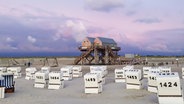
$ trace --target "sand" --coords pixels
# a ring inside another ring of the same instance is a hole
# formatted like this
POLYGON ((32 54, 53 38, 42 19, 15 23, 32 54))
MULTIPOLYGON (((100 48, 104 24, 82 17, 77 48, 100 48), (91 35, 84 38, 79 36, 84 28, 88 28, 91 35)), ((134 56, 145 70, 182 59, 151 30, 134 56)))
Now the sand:
MULTIPOLYGON (((144 79, 144 89, 140 90, 127 90, 125 87, 125 83, 115 83, 114 80, 114 69, 123 67, 123 65, 112 65, 108 67, 109 74, 106 77, 106 83, 107 84, 103 85, 103 89, 102 93, 98 94, 85 94, 84 91, 84 83, 83 78, 74 78, 73 80, 69 81, 64 81, 65 85, 63 89, 55 90, 48 90, 47 88, 41 89, 35 88, 33 87, 34 81, 35 80, 25 80, 25 70, 24 72, 25 67, 23 67, 23 75, 20 79, 15 79, 16 84, 15 87, 15 93, 11 93, 5 94, 6 99, 0 99, 0 104, 123 104, 121 103, 128 104, 158 104, 157 94, 151 93, 146 90, 147 81, 148 80, 144 79)), ((175 71, 180 72, 180 76, 181 76, 181 65, 180 67, 176 67, 176 65, 169 65, 171 66, 173 71, 175 71)), ((83 72, 84 74, 88 72, 89 72, 89 66, 83 66, 83 72)), ((59 70, 59 68, 66 64, 60 64, 60 66, 58 67, 52 68, 52 70, 59 70)), ((68 63, 73 63, 70 61, 72 60, 68 61, 64 60, 66 61, 61 61, 59 62, 68 63)), ((139 66, 135 66, 135 68, 140 68, 144 67, 141 65, 137 65, 139 66)), ((34 65, 39 68, 43 65, 37 65, 34 65)))

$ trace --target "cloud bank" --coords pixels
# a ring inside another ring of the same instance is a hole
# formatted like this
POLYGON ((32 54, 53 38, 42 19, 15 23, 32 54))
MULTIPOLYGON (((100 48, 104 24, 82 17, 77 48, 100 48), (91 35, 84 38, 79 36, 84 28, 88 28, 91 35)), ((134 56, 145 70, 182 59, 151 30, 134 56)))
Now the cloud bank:
POLYGON ((117 41, 119 46, 122 48, 122 52, 127 52, 132 53, 144 51, 161 52, 184 52, 183 43, 184 35, 184 25, 183 21, 184 13, 183 0, 179 0, 175 1, 171 0, 165 0, 161 1, 157 0, 141 0, 137 1, 133 0, 85 0, 73 1, 71 4, 71 1, 55 1, 50 5, 51 2, 44 2, 44 6, 42 1, 37 2, 33 1, 26 1, 20 0, 15 3, 8 1, 2 1, 0 5, 0 52, 40 52, 44 51, 49 52, 76 52, 79 45, 81 45, 81 41, 87 36, 95 37, 98 36, 112 38, 117 41))
POLYGON ((118 8, 122 8, 123 6, 123 1, 121 0, 86 0, 86 5, 89 9, 93 10, 98 11, 108 12, 118 8))

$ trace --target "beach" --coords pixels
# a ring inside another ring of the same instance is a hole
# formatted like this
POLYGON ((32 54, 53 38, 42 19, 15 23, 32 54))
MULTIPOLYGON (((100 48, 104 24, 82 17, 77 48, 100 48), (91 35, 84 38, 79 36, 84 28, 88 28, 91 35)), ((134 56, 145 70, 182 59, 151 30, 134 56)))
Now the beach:
MULTIPOLYGON (((85 94, 84 91, 84 81, 83 77, 79 78, 74 78, 70 81, 64 81, 64 87, 63 89, 55 90, 50 90, 46 88, 42 89, 37 88, 33 88, 34 80, 25 80, 25 66, 22 66, 22 74, 23 74, 21 78, 15 79, 15 92, 13 93, 6 93, 5 95, 5 99, 0 99, 0 103, 3 104, 68 104, 118 104, 122 103, 127 104, 158 104, 157 94, 149 92, 148 92, 146 87, 147 85, 147 79, 144 79, 144 88, 140 90, 127 90, 126 87, 125 83, 115 83, 114 73, 114 69, 119 68, 121 68, 126 65, 108 65, 107 68, 109 73, 108 74, 105 79, 105 85, 103 85, 103 89, 102 93, 98 94, 85 94)), ((59 71, 61 67, 67 65, 71 65, 74 59, 75 58, 62 58, 58 61, 60 66, 56 67, 51 67, 51 71, 59 71)), ((177 67, 175 63, 174 65, 167 65, 172 67, 172 71, 180 72, 179 73, 181 78, 181 70, 182 64, 177 67)), ((83 75, 88 72, 89 72, 89 66, 91 65, 82 65, 82 69, 83 75)), ((33 65, 33 66, 37 68, 39 71, 42 66, 41 61, 39 64, 38 58, 36 62, 36 59, 33 65)), ((142 65, 135 65, 135 69, 140 69, 144 66, 142 65)), ((22 60, 23 63, 26 59, 23 60, 18 58, 18 61, 22 60)))

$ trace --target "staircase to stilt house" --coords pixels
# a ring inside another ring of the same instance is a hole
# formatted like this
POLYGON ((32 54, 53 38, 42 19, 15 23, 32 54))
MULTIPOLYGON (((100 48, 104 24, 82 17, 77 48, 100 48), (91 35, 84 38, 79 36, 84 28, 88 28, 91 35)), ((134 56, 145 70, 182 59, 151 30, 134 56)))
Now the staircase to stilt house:
POLYGON ((80 56, 79 57, 75 59, 74 64, 76 65, 83 59, 88 57, 86 56, 89 56, 94 49, 93 45, 90 49, 89 47, 89 50, 88 50, 80 56))
POLYGON ((112 56, 110 57, 114 60, 112 60, 114 63, 112 64, 115 64, 115 62, 116 61, 119 56, 114 53, 111 48, 111 47, 108 46, 107 48, 108 50, 109 56, 112 56))

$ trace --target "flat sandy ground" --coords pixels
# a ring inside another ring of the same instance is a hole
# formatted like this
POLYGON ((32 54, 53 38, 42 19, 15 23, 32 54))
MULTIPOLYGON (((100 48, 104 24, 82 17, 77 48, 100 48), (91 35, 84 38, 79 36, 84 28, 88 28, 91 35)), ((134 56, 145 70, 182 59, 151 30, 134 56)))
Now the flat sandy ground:
MULTIPOLYGON (((16 79, 15 80, 16 84, 15 89, 15 93, 9 93, 5 95, 6 99, 0 99, 0 104, 158 104, 158 102, 157 95, 153 93, 148 92, 146 87, 147 85, 147 81, 148 80, 144 79, 144 89, 140 90, 128 90, 124 87, 126 87, 125 83, 115 83, 114 80, 114 69, 117 68, 121 68, 124 66, 122 65, 109 65, 108 68, 109 73, 106 77, 106 83, 103 87, 103 92, 99 94, 85 94, 84 91, 84 83, 83 78, 74 78, 73 80, 69 81, 65 81, 65 86, 63 89, 55 90, 48 90, 47 88, 41 89, 35 88, 33 87, 34 81, 35 80, 25 80, 25 67, 22 68, 23 72, 23 74, 22 78, 16 79)), ((169 65, 172 67, 172 71, 176 71, 180 73, 180 77, 181 75, 181 64, 178 68, 176 65, 169 65)), ((83 74, 89 72, 89 66, 83 66, 83 74)), ((62 64, 58 67, 52 67, 52 70, 57 70, 59 71, 61 67, 66 64, 62 64)), ((139 65, 134 67, 140 69, 144 66, 139 65)), ((38 71, 41 66, 37 65, 36 65, 34 65, 38 67, 38 71)), ((62 62, 68 64, 67 61, 62 62)), ((69 63, 72 60, 68 60, 69 63)))

